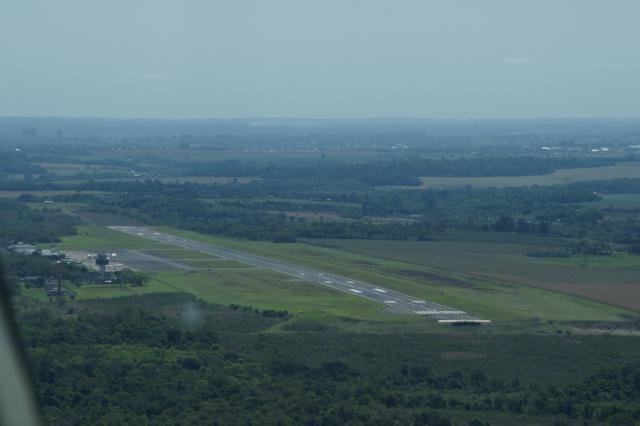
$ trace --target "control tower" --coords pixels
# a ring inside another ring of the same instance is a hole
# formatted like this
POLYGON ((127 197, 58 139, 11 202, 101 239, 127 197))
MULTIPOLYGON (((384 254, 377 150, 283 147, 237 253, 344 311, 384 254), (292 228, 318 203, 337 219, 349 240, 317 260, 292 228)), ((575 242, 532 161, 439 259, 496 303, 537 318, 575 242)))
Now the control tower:
POLYGON ((105 254, 97 254, 95 258, 95 262, 97 266, 98 265, 101 277, 104 278, 106 270, 106 265, 110 264, 109 263, 109 259, 107 255, 105 254))

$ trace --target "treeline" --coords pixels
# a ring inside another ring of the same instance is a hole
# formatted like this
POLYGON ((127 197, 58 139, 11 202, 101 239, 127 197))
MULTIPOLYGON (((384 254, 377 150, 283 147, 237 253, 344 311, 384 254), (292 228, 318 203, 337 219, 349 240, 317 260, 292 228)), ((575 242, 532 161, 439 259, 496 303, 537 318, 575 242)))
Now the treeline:
MULTIPOLYGON (((42 256, 36 253, 31 255, 9 252, 3 254, 3 260, 6 267, 5 272, 9 275, 17 276, 22 278, 30 276, 45 277, 78 282, 87 270, 84 266, 73 263, 61 263, 48 257, 42 256)), ((33 283, 41 287, 45 282, 41 280, 33 283)))
POLYGON ((277 214, 245 208, 212 204, 196 199, 181 197, 147 196, 129 195, 103 201, 93 206, 92 211, 111 213, 127 217, 153 225, 167 225, 209 234, 215 234, 257 240, 271 240, 275 242, 293 242, 297 238, 346 238, 369 239, 432 239, 432 227, 428 222, 408 223, 375 223, 368 221, 318 221, 290 218, 283 213, 277 214))
POLYGON ((610 165, 620 161, 629 161, 629 158, 536 157, 528 156, 440 159, 401 156, 395 156, 389 159, 374 158, 367 161, 350 161, 321 158, 312 159, 302 158, 263 161, 227 160, 204 162, 177 160, 166 165, 169 169, 181 171, 186 175, 221 176, 247 176, 273 179, 326 178, 330 180, 359 180, 372 186, 387 185, 418 185, 415 179, 422 176, 456 177, 506 176, 540 175, 550 173, 558 169, 569 168, 584 168, 610 165))
MULTIPOLYGON (((374 157, 363 160, 351 160, 320 158, 298 158, 250 160, 231 159, 214 161, 167 160, 151 159, 154 164, 149 171, 176 176, 228 176, 261 178, 272 191, 365 188, 380 186, 417 186, 421 184, 420 176, 458 177, 507 176, 541 175, 565 168, 587 168, 614 164, 621 161, 631 161, 628 157, 610 158, 553 157, 524 156, 439 159, 402 155, 386 158, 374 157)), ((11 180, 2 182, 4 189, 18 190, 35 189, 98 189, 93 182, 78 184, 59 184, 51 183, 55 178, 47 175, 42 167, 30 163, 22 153, 19 160, 0 163, 0 173, 6 164, 7 171, 42 175, 32 182, 11 180)), ((122 172, 109 171, 93 176, 81 172, 77 177, 86 180, 96 177, 119 177, 122 172)), ((264 188, 264 182, 253 182, 254 192, 264 188)), ((117 166, 129 167, 130 163, 123 160, 116 160, 117 166)), ((115 164, 113 159, 104 159, 93 163, 115 164)), ((144 163, 149 164, 148 157, 144 163)))
POLYGON ((525 423, 542 424, 567 424, 591 422, 631 426, 640 420, 640 365, 633 361, 639 345, 625 338, 612 336, 486 336, 481 340, 465 335, 376 335, 325 331, 313 332, 261 333, 261 331, 288 319, 257 313, 252 309, 233 309, 208 305, 182 293, 112 299, 108 301, 76 302, 64 309, 75 314, 64 316, 31 300, 19 299, 18 318, 38 396, 48 424, 291 424, 324 425, 359 424, 476 425, 525 423), (442 354, 463 354, 460 348, 466 338, 473 339, 474 352, 485 355, 448 363, 442 354), (198 323, 181 320, 197 311, 198 323), (578 342, 582 348, 581 357, 571 357, 578 342), (620 362, 609 367, 612 352, 620 362), (524 364, 532 361, 537 371, 524 364))
POLYGON ((170 225, 194 230, 200 232, 252 239, 269 239, 279 241, 290 241, 296 238, 432 239, 434 233, 442 233, 448 229, 489 230, 544 235, 555 233, 551 222, 563 219, 585 225, 592 224, 595 218, 579 212, 572 204, 598 200, 599 196, 588 190, 571 191, 560 187, 545 187, 494 189, 478 189, 464 188, 448 190, 351 192, 343 194, 335 194, 331 202, 299 203, 288 201, 223 199, 215 202, 201 201, 189 193, 189 186, 149 183, 148 187, 133 185, 135 191, 104 199, 96 199, 92 206, 94 210, 118 214, 152 224, 170 225), (342 215, 343 219, 333 220, 319 220, 287 217, 286 212, 302 210, 342 215), (412 216, 416 216, 413 220, 384 223, 372 221, 372 217, 412 216), (515 219, 511 216, 528 216, 515 219), (283 209, 280 213, 271 210, 283 209), (179 194, 175 189, 183 189, 179 194))
POLYGON ((78 218, 66 214, 57 209, 45 208, 41 210, 32 209, 18 201, 4 198, 0 198, 0 244, 4 245, 9 243, 21 241, 28 243, 36 243, 34 242, 46 243, 59 242, 61 236, 76 234, 75 226, 80 222, 78 218))

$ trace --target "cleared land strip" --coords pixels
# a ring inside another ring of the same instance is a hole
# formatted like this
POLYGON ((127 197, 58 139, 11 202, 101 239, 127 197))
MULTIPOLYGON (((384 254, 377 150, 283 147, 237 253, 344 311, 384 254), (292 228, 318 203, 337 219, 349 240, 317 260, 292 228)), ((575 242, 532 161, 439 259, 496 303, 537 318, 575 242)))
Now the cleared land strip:
POLYGON ((204 243, 169 234, 159 232, 142 227, 128 226, 109 226, 110 229, 195 251, 197 251, 225 259, 239 262, 260 268, 274 271, 293 276, 302 281, 317 283, 339 291, 368 299, 386 305, 389 312, 405 314, 424 315, 444 323, 481 323, 490 321, 480 319, 466 312, 442 305, 420 299, 395 291, 333 274, 318 271, 313 269, 252 254, 208 243, 204 243))

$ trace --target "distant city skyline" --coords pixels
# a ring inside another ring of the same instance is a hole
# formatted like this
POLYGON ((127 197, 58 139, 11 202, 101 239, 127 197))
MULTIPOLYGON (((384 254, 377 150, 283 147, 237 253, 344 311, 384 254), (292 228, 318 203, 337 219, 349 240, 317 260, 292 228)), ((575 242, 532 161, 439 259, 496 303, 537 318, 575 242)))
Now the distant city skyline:
POLYGON ((606 2, 594 0, 538 1, 518 2, 498 0, 452 2, 408 0, 398 2, 374 0, 307 2, 288 0, 194 1, 176 2, 158 0, 91 2, 77 0, 6 0, 0 18, 0 116, 104 117, 109 118, 361 118, 392 117, 477 119, 504 118, 640 118, 640 28, 636 22, 640 12, 640 2, 629 0, 606 2))

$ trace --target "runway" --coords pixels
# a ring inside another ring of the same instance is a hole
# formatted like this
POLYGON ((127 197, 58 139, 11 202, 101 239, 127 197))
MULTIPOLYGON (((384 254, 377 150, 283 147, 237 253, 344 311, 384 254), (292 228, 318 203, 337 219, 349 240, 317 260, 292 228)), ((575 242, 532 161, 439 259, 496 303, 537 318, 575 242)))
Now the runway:
POLYGON ((124 226, 109 226, 114 230, 191 250, 197 251, 225 259, 239 262, 259 268, 274 271, 293 276, 302 281, 317 283, 345 293, 375 301, 386 306, 386 312, 426 316, 442 323, 486 323, 491 321, 480 319, 469 313, 460 310, 410 296, 393 290, 337 275, 320 271, 286 262, 280 261, 209 243, 204 243, 165 233, 158 232, 144 227, 124 226))

